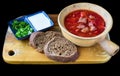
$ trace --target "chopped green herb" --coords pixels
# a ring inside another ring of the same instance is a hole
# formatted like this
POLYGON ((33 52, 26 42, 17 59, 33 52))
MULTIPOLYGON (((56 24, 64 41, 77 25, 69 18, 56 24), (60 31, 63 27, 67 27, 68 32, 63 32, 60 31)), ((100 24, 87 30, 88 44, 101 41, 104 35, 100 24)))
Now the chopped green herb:
POLYGON ((23 21, 14 20, 12 24, 12 28, 16 31, 15 35, 17 35, 15 36, 19 38, 24 37, 32 33, 33 31, 33 30, 28 23, 27 23, 23 21))

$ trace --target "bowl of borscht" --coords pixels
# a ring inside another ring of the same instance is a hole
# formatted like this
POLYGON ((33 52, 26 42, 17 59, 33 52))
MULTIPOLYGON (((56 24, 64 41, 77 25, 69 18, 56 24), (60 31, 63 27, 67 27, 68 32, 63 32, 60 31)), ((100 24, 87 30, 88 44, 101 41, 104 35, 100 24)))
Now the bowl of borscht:
MULTIPOLYGON (((97 43, 102 44, 104 46, 109 43, 104 44, 102 43, 106 38, 106 37, 111 29, 113 25, 113 20, 111 15, 106 9, 99 5, 93 3, 83 2, 79 2, 81 3, 76 3, 69 5, 62 9, 58 15, 58 24, 64 37, 72 42, 77 45, 83 47, 89 47, 95 45, 97 43)), ((118 47, 119 49, 118 45, 116 50, 114 48, 114 53, 117 50, 118 52, 118 47)), ((110 54, 111 53, 113 53, 113 49, 112 52, 110 50, 110 54)), ((109 48, 108 46, 107 50, 109 48)))

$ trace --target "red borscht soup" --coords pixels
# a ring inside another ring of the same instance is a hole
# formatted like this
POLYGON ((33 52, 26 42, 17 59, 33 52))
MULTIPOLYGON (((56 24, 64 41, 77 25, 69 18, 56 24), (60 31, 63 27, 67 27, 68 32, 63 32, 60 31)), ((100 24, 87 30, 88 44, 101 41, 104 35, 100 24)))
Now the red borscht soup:
POLYGON ((76 36, 89 37, 93 37, 98 35, 104 31, 105 29, 105 22, 103 18, 98 14, 92 11, 88 10, 77 10, 75 11, 74 11, 68 14, 65 18, 64 23, 67 30, 73 34, 78 35, 76 36))

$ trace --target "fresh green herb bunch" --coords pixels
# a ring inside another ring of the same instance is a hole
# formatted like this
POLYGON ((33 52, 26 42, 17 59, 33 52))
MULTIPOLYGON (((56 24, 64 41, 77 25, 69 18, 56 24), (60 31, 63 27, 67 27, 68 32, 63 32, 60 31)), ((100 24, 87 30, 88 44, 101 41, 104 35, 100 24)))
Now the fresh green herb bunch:
POLYGON ((16 31, 15 35, 17 35, 15 36, 19 38, 24 37, 32 33, 33 31, 33 30, 28 23, 27 23, 23 21, 14 20, 12 24, 12 28, 16 31))

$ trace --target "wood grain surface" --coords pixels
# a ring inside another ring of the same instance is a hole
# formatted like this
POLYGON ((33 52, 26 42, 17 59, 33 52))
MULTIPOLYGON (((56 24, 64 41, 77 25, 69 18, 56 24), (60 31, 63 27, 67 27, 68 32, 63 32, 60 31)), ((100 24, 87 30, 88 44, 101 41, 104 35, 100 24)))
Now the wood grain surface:
MULTIPOLYGON (((74 62, 63 63, 61 62, 57 62, 48 58, 43 54, 36 51, 36 49, 35 49, 30 46, 29 47, 28 41, 29 41, 28 39, 24 40, 17 40, 14 36, 9 27, 8 28, 8 29, 6 33, 6 36, 3 48, 3 52, 2 55, 5 62, 11 64, 98 64, 105 63, 111 59, 111 56, 108 55, 99 45, 100 44, 93 45, 95 46, 85 48, 81 47, 78 47, 78 51, 80 52, 80 55, 78 59, 74 62)), ((57 22, 57 18, 58 14, 49 14, 50 18, 54 21, 54 27, 53 27, 48 30, 60 31, 60 29, 57 22)), ((107 39, 109 39, 109 36, 106 36, 107 39)))

